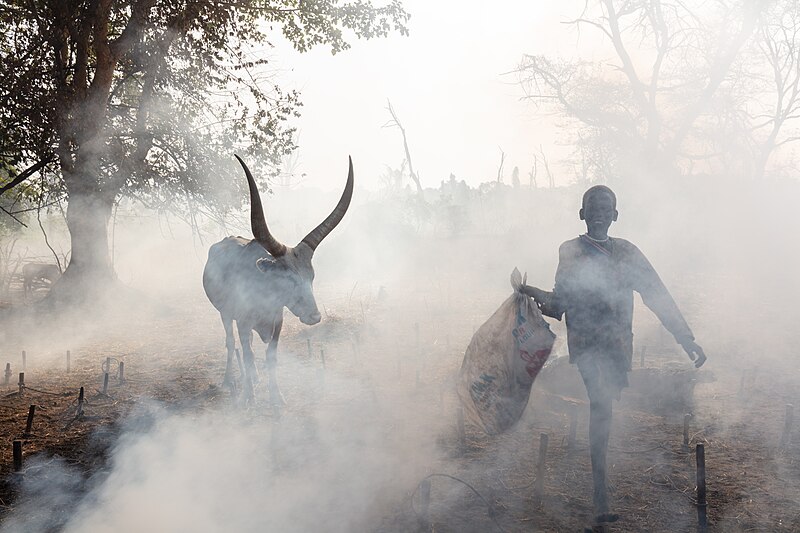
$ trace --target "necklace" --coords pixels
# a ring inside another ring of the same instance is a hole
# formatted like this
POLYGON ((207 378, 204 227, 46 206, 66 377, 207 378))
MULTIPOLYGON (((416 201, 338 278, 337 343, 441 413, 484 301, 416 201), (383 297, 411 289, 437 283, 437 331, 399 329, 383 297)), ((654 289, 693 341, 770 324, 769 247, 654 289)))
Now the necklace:
POLYGON ((608 236, 604 239, 595 239, 591 237, 587 232, 585 235, 585 236, 592 241, 598 243, 603 243, 608 242, 610 237, 608 236))

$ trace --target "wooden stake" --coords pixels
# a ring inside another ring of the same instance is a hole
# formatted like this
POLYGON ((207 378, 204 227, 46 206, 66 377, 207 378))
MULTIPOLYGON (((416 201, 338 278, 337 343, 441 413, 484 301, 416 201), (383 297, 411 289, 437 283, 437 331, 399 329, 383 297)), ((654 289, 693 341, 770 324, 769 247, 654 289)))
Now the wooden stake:
POLYGON ((13 468, 14 472, 20 472, 22 469, 22 440, 13 440, 13 468))
POLYGON ((36 406, 34 405, 30 405, 26 424, 25 435, 30 435, 32 428, 32 423, 33 423, 36 406))
POLYGON ((4 377, 4 384, 7 385, 9 384, 11 375, 12 374, 11 367, 10 363, 7 363, 6 365, 4 377))
POLYGON ((78 404, 76 412, 76 418, 82 416, 83 414, 84 392, 84 386, 80 387, 79 393, 78 404))
POLYGON ((689 422, 693 416, 690 412, 684 415, 683 434, 683 443, 682 447, 683 451, 689 451, 689 422))
POLYGON ((25 373, 20 371, 19 376, 19 383, 18 381, 19 389, 19 395, 22 396, 24 392, 25 385, 24 384, 24 377, 25 373))
POLYGON ((119 367, 119 384, 122 384, 124 381, 124 362, 120 360, 119 367))
POLYGON ((570 421, 568 441, 568 450, 575 450, 576 446, 577 421, 578 411, 577 405, 573 404, 570 408, 570 421))
POLYGON ((108 372, 105 372, 104 375, 103 384, 103 388, 102 392, 104 395, 107 394, 107 390, 108 386, 109 376, 108 372))
POLYGON ((540 440, 539 453, 536 471, 536 475, 534 489, 534 499, 535 505, 541 504, 544 491, 544 483, 545 465, 549 436, 545 433, 540 433, 540 440))
POLYGON ((70 350, 67 350, 66 353, 66 372, 70 372, 71 360, 71 355, 70 350))
POLYGON ((105 366, 105 373, 110 373, 111 357, 107 357, 106 359, 105 366))
POLYGON ((786 404, 785 419, 785 423, 783 433, 781 439, 781 447, 788 445, 791 441, 791 435, 793 423, 793 404, 786 404))
POLYGON ((22 350, 22 368, 24 372, 26 369, 26 351, 24 350, 22 350))
POLYGON ((706 507, 707 509, 706 492, 705 461, 704 444, 698 443, 696 447, 697 483, 697 498, 698 520, 698 531, 703 532, 707 531, 707 520, 706 507))

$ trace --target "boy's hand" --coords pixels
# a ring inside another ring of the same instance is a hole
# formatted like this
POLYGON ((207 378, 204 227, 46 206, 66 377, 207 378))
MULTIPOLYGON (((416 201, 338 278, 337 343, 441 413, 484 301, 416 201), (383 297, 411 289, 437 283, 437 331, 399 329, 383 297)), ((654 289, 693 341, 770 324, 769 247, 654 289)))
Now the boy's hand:
POLYGON ((535 287, 527 285, 523 285, 520 289, 522 293, 533 298, 536 302, 541 303, 544 301, 546 295, 545 291, 535 287))
POLYGON ((689 339, 687 339, 680 342, 683 348, 691 360, 695 362, 695 367, 700 368, 705 362, 707 358, 703 350, 697 343, 689 339))

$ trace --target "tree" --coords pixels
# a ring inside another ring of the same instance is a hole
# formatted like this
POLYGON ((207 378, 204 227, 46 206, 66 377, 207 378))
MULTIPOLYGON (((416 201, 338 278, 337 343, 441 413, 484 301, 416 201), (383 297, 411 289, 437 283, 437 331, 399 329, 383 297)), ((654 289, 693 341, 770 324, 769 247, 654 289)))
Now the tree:
POLYGON ((761 156, 771 153, 771 141, 754 137, 753 128, 783 127, 782 117, 794 117, 797 101, 784 97, 776 107, 781 109, 759 125, 748 118, 754 89, 764 96, 763 69, 756 75, 744 66, 748 54, 760 48, 760 59, 752 63, 759 70, 763 64, 774 65, 778 93, 794 95, 797 7, 795 1, 722 0, 698 6, 678 0, 632 1, 598 0, 587 2, 583 14, 567 23, 579 31, 586 27, 599 33, 613 51, 612 66, 599 62, 526 54, 516 72, 529 100, 572 121, 582 175, 589 167, 595 179, 614 174, 633 175, 642 171, 655 175, 686 171, 701 163, 704 171, 720 171, 720 162, 738 157, 742 146, 756 143, 761 156))
POLYGON ((229 155, 245 143, 257 169, 279 164, 281 156, 293 150, 292 131, 286 121, 298 113, 299 94, 284 91, 260 73, 268 60, 255 47, 269 45, 268 37, 279 31, 301 52, 318 45, 328 45, 334 54, 349 47, 345 33, 360 38, 384 36, 394 29, 406 34, 407 14, 397 0, 381 8, 362 0, 341 4, 336 0, 301 2, 293 0, 239 0, 231 3, 200 0, 11 0, 0 5, 0 92, 4 104, 0 110, 0 158, 11 178, 0 190, 6 194, 23 182, 61 192, 67 200, 67 222, 71 239, 71 261, 57 288, 70 299, 114 277, 109 261, 107 230, 113 204, 124 195, 161 209, 181 205, 189 211, 210 203, 222 208, 240 204, 240 193, 219 183, 237 183, 229 155))

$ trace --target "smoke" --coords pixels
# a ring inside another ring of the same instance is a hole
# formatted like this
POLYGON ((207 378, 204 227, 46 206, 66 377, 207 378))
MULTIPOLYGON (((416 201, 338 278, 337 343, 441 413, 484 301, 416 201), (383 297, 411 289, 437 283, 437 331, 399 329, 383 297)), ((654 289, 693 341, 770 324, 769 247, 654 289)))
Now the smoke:
POLYGON ((310 385, 319 385, 311 369, 288 358, 282 369, 288 378, 282 384, 295 405, 279 420, 271 417, 265 404, 245 410, 228 407, 181 413, 157 403, 143 403, 126 420, 105 467, 84 482, 81 470, 54 459, 27 467, 23 480, 19 505, 3 525, 3 531, 38 531, 55 528, 71 531, 138 531, 155 527, 166 530, 307 531, 312 530, 349 531, 366 529, 380 517, 387 505, 399 503, 421 473, 424 459, 433 449, 429 436, 415 434, 412 426, 398 440, 393 417, 384 413, 374 401, 374 393, 350 378, 342 378, 331 372, 325 374, 325 398, 310 385))
MULTIPOLYGON (((79 465, 48 456, 26 458, 26 471, 13 512, 3 519, 3 531, 144 529, 156 524, 170 530, 393 530, 416 527, 409 497, 428 473, 447 473, 467 481, 487 499, 508 507, 497 517, 506 527, 525 517, 531 481, 539 432, 551 434, 547 489, 553 495, 539 519, 575 528, 591 508, 586 405, 579 404, 578 451, 569 456, 562 446, 570 421, 552 395, 586 401, 581 379, 569 364, 562 382, 544 373, 536 381, 528 409, 515 432, 491 440, 468 427, 466 456, 456 454, 454 378, 473 331, 509 296, 508 275, 515 265, 528 273, 528 283, 551 289, 560 243, 586 230, 577 215, 583 188, 530 189, 495 185, 457 197, 442 189, 427 189, 424 205, 407 193, 389 197, 357 190, 349 213, 315 253, 315 295, 324 321, 310 328, 287 314, 278 350, 278 381, 288 402, 279 421, 272 416, 266 382, 257 388, 255 407, 240 406, 221 385, 225 357, 224 334, 219 317, 202 292, 201 277, 207 246, 228 233, 250 235, 247 226, 222 229, 209 224, 201 242, 186 226, 141 212, 117 226, 115 262, 121 280, 142 294, 147 304, 133 310, 121 304, 114 314, 36 336, 5 328, 2 335, 6 354, 28 349, 29 380, 35 388, 39 373, 63 366, 63 350, 72 348, 75 366, 98 364, 108 355, 125 359, 130 378, 151 381, 144 393, 167 403, 131 398, 139 406, 117 426, 104 430, 94 441, 108 453, 99 464, 79 465), (214 385, 213 401, 198 393, 214 385)), ((609 233, 632 240, 649 258, 671 292, 710 359, 703 370, 717 381, 694 385, 692 436, 708 441, 709 471, 729 457, 721 454, 750 425, 753 440, 759 434, 778 440, 792 372, 798 283, 790 274, 800 261, 782 235, 800 230, 789 206, 797 185, 782 183, 729 187, 710 182, 653 187, 644 182, 616 187, 620 217, 609 233), (756 417, 746 402, 731 408, 743 377, 752 407, 769 415, 756 417)), ((648 453, 627 454, 680 442, 683 410, 658 410, 633 383, 615 406, 609 458, 617 494, 634 494, 637 506, 660 501, 650 520, 686 507, 686 497, 668 491, 651 498, 642 488, 672 481, 681 490, 693 491, 691 465, 676 473, 662 464, 672 465, 676 455, 660 448, 648 453)), ((293 245, 329 213, 340 192, 279 190, 264 203, 271 230, 280 241, 293 245)), ((492 527, 484 502, 459 482, 433 477, 431 514, 436 524, 463 530, 486 530, 492 527)), ((634 366, 644 345, 648 369, 668 363, 692 373, 691 363, 637 297, 634 324, 634 366)), ((550 321, 559 338, 555 353, 566 353, 564 324, 550 321)), ((762 458, 761 468, 785 469, 781 462, 762 458)), ((797 492, 789 485, 776 493, 792 499, 797 492)), ((263 344, 255 340, 257 365, 263 361, 263 344)))

